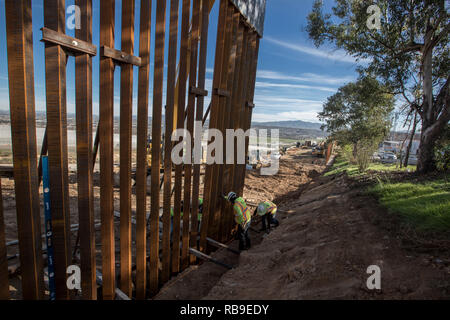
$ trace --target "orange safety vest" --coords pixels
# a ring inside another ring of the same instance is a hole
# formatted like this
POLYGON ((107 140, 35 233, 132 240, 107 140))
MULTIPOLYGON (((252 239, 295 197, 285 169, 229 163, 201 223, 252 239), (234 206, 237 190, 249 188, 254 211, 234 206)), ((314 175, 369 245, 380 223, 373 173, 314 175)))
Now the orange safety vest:
POLYGON ((277 210, 277 206, 272 202, 270 201, 266 201, 259 204, 258 209, 257 211, 258 215, 262 216, 269 213, 273 215, 275 215, 277 210), (261 207, 262 209, 262 210, 260 209, 261 207))
POLYGON ((251 220, 251 216, 250 211, 247 206, 243 198, 241 197, 240 197, 235 200, 235 202, 233 206, 235 217, 235 222, 240 225, 242 226, 246 226, 251 220))

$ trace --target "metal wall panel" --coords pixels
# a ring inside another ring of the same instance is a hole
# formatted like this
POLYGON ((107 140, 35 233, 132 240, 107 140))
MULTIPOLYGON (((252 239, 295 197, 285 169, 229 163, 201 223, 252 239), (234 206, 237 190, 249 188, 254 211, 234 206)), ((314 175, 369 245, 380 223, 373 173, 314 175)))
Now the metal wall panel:
POLYGON ((254 28, 261 38, 263 36, 265 15, 266 7, 266 0, 230 0, 239 10, 245 18, 250 25, 254 28))

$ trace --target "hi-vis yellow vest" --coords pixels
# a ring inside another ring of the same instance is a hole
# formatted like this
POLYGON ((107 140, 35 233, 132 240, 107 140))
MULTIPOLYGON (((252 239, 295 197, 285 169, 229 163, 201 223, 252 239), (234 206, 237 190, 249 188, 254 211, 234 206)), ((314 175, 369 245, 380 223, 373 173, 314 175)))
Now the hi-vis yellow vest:
POLYGON ((264 215, 269 213, 273 215, 276 214, 277 208, 277 206, 273 203, 270 201, 264 201, 266 202, 262 202, 258 205, 258 209, 257 212, 259 216, 264 216, 264 215))
MULTIPOLYGON (((174 216, 174 210, 171 206, 170 211, 170 212, 172 219, 174 216)), ((202 219, 202 213, 199 212, 198 215, 198 221, 201 221, 202 219)), ((199 206, 203 204, 203 199, 201 198, 199 198, 199 206)), ((183 211, 180 212, 180 216, 182 219, 183 215, 183 211)), ((183 209, 182 207, 181 210, 183 209)))
POLYGON ((240 197, 235 200, 235 202, 233 206, 235 217, 235 222, 240 225, 244 227, 245 226, 251 221, 251 214, 243 198, 241 197, 240 197))

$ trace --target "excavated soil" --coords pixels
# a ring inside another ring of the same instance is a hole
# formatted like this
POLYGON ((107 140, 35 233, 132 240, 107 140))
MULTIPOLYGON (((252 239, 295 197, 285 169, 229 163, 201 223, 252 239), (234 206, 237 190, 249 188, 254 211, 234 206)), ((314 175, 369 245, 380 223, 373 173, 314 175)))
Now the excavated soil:
MULTIPOLYGON (((219 300, 242 299, 450 299, 450 259, 448 250, 435 250, 410 246, 398 232, 395 219, 372 198, 364 195, 362 188, 342 175, 338 177, 326 178, 321 175, 325 168, 323 161, 297 150, 281 158, 279 174, 271 177, 262 177, 256 172, 248 172, 244 197, 249 201, 255 202, 265 199, 274 200, 284 212, 278 215, 280 226, 265 236, 252 231, 250 236, 255 240, 252 248, 238 256, 221 249, 212 255, 218 259, 234 265, 230 271, 209 262, 187 270, 163 288, 156 299, 215 299, 219 300), (366 283, 368 278, 367 267, 377 265, 381 270, 381 290, 368 290, 366 283)), ((253 229, 259 229, 260 225, 254 225, 253 229)), ((236 241, 230 245, 236 246, 236 241)))
MULTIPOLYGON (((255 204, 264 200, 271 200, 277 203, 282 199, 287 199, 300 194, 302 189, 304 188, 325 169, 325 162, 323 159, 313 158, 305 153, 300 155, 297 150, 290 152, 282 158, 279 164, 279 170, 277 174, 272 176, 261 176, 258 170, 249 170, 246 174, 244 197, 249 204, 255 204)), ((192 266, 170 281, 163 287, 155 299, 185 299, 196 300, 204 298, 228 270, 223 267, 210 262, 206 262, 199 265, 192 266)), ((212 253, 211 256, 220 261, 232 266, 238 266, 240 257, 234 253, 221 249, 212 253)), ((261 226, 254 222, 253 228, 249 231, 253 246, 258 245, 266 235, 258 231, 261 226)), ((238 246, 237 240, 228 244, 230 247, 237 250, 238 246)))

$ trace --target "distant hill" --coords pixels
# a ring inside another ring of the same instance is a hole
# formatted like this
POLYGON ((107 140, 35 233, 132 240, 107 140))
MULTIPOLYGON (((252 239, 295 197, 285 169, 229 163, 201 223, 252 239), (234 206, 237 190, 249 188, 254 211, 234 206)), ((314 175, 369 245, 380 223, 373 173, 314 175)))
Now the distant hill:
POLYGON ((286 128, 305 129, 311 129, 320 130, 321 126, 321 124, 320 123, 316 123, 298 120, 294 120, 296 121, 285 121, 263 122, 254 122, 252 125, 256 127, 277 127, 286 128))
POLYGON ((279 137, 284 139, 301 140, 313 139, 326 137, 328 134, 320 129, 321 125, 322 124, 309 122, 298 120, 294 121, 286 121, 264 122, 253 122, 251 126, 255 129, 279 129, 279 137))

